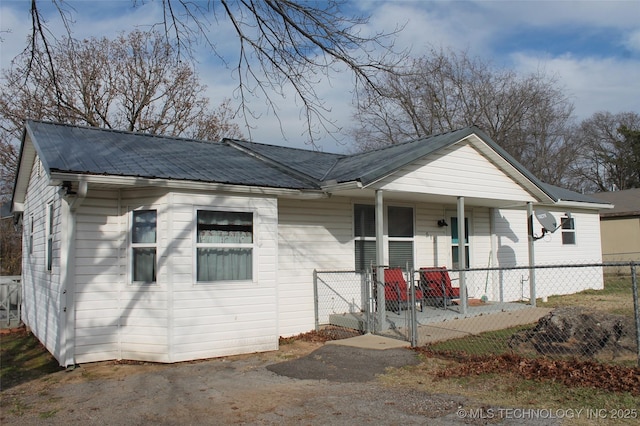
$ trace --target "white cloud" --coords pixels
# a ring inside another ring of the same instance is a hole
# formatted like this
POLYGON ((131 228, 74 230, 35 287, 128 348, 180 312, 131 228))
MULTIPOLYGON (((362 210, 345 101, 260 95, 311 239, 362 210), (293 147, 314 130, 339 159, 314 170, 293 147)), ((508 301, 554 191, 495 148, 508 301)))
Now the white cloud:
POLYGON ((603 59, 594 57, 580 58, 569 55, 541 60, 541 58, 519 54, 514 56, 514 61, 518 70, 524 73, 534 72, 542 68, 549 75, 557 76, 561 85, 566 88, 566 93, 571 99, 575 106, 575 114, 578 120, 587 119, 597 111, 608 111, 614 113, 626 111, 640 112, 640 87, 637 80, 640 75, 640 60, 623 60, 612 58, 603 59))

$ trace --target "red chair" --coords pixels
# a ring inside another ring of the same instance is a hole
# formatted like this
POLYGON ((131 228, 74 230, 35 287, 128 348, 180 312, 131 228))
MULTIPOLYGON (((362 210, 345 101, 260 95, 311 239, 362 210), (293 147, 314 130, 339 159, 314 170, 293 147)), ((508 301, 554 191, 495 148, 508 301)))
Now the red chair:
MULTIPOLYGON (((384 273, 385 285, 385 303, 387 310, 390 310, 399 314, 401 309, 408 309, 411 297, 408 286, 403 273, 402 269, 397 268, 393 269, 385 269, 384 273)), ((419 289, 415 289, 415 298, 416 302, 420 303, 420 311, 422 311, 422 301, 424 298, 423 292, 419 289)))
POLYGON ((454 299, 460 299, 460 288, 452 286, 450 277, 446 267, 430 267, 426 268, 420 268, 420 285, 425 301, 439 307, 445 307, 454 299))

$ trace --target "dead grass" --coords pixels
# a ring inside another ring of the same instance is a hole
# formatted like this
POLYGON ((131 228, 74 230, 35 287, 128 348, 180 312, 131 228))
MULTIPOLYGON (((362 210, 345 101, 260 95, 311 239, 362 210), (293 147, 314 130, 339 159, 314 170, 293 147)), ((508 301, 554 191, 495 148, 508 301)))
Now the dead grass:
MULTIPOLYGON (((486 401, 489 394, 492 405, 506 407, 540 408, 561 410, 582 408, 596 410, 637 410, 640 405, 640 368, 631 366, 606 365, 593 362, 583 365, 578 360, 550 361, 545 365, 529 365, 538 361, 514 356, 508 361, 506 341, 516 330, 505 330, 486 336, 474 336, 429 347, 440 352, 423 351, 424 362, 417 366, 399 369, 380 378, 383 382, 392 387, 408 387, 427 392, 456 394, 478 401, 486 401), (631 382, 630 388, 616 387, 619 381, 631 382), (446 355, 447 351, 454 348, 458 351, 446 355), (603 369, 608 370, 601 373, 596 372, 603 369), (460 356, 461 351, 467 355, 460 356)), ((633 316, 633 302, 630 277, 611 276, 605 278, 605 288, 601 290, 589 290, 572 295, 550 297, 546 303, 539 302, 540 307, 582 306, 617 315, 633 316)), ((570 420, 570 424, 582 425, 603 424, 601 419, 590 419, 584 417, 570 420)), ((605 424, 637 424, 640 413, 636 411, 635 418, 615 421, 608 419, 605 424)))

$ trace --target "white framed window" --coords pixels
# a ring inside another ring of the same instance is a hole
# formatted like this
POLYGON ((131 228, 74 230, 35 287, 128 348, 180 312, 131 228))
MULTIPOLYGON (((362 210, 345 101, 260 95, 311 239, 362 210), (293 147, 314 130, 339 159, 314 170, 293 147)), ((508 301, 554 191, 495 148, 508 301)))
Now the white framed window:
POLYGON ((394 267, 407 268, 405 267, 413 268, 414 264, 414 215, 412 207, 389 206, 387 209, 388 241, 389 267, 394 267))
MULTIPOLYGON (((413 207, 387 206, 387 225, 389 266, 405 268, 408 264, 410 268, 414 266, 414 216, 413 207)), ((374 205, 354 204, 355 270, 360 271, 366 270, 371 265, 376 263, 375 209, 374 205)))
POLYGON ((131 229, 131 281, 135 283, 156 283, 157 254, 157 210, 136 210, 132 212, 131 229))
POLYGON ((575 225, 574 218, 566 216, 561 218, 562 238, 562 245, 576 245, 576 238, 575 225))
POLYGON ((363 271, 369 268, 371 265, 376 263, 376 249, 375 226, 375 207, 372 205, 354 204, 354 227, 355 249, 355 267, 356 271, 363 271))
POLYGON ((254 213, 246 211, 236 211, 197 209, 196 214, 196 282, 244 281, 253 281, 253 268, 255 247, 254 228, 254 213))
POLYGON ((54 208, 53 203, 47 203, 46 218, 46 271, 52 271, 53 257, 53 250, 54 228, 54 208))

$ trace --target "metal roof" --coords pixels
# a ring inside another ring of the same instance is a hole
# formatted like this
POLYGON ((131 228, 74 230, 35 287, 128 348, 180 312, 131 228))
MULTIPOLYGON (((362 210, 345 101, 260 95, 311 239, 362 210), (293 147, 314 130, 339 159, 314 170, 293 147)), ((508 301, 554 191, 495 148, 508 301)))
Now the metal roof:
POLYGON ((225 143, 200 141, 127 132, 40 122, 30 120, 27 124, 27 130, 46 169, 52 172, 61 172, 81 174, 123 176, 222 183, 229 184, 298 189, 312 189, 307 181, 303 180, 272 166, 225 143))
POLYGON ((496 155, 514 168, 531 185, 554 201, 571 201, 603 204, 600 200, 543 183, 475 126, 406 142, 367 152, 349 155, 336 154, 226 139, 221 142, 210 142, 179 138, 35 121, 27 121, 26 130, 45 168, 50 172, 133 177, 178 180, 300 190, 316 190, 329 183, 359 182, 365 185, 385 177, 404 166, 474 135, 484 142, 496 155))

